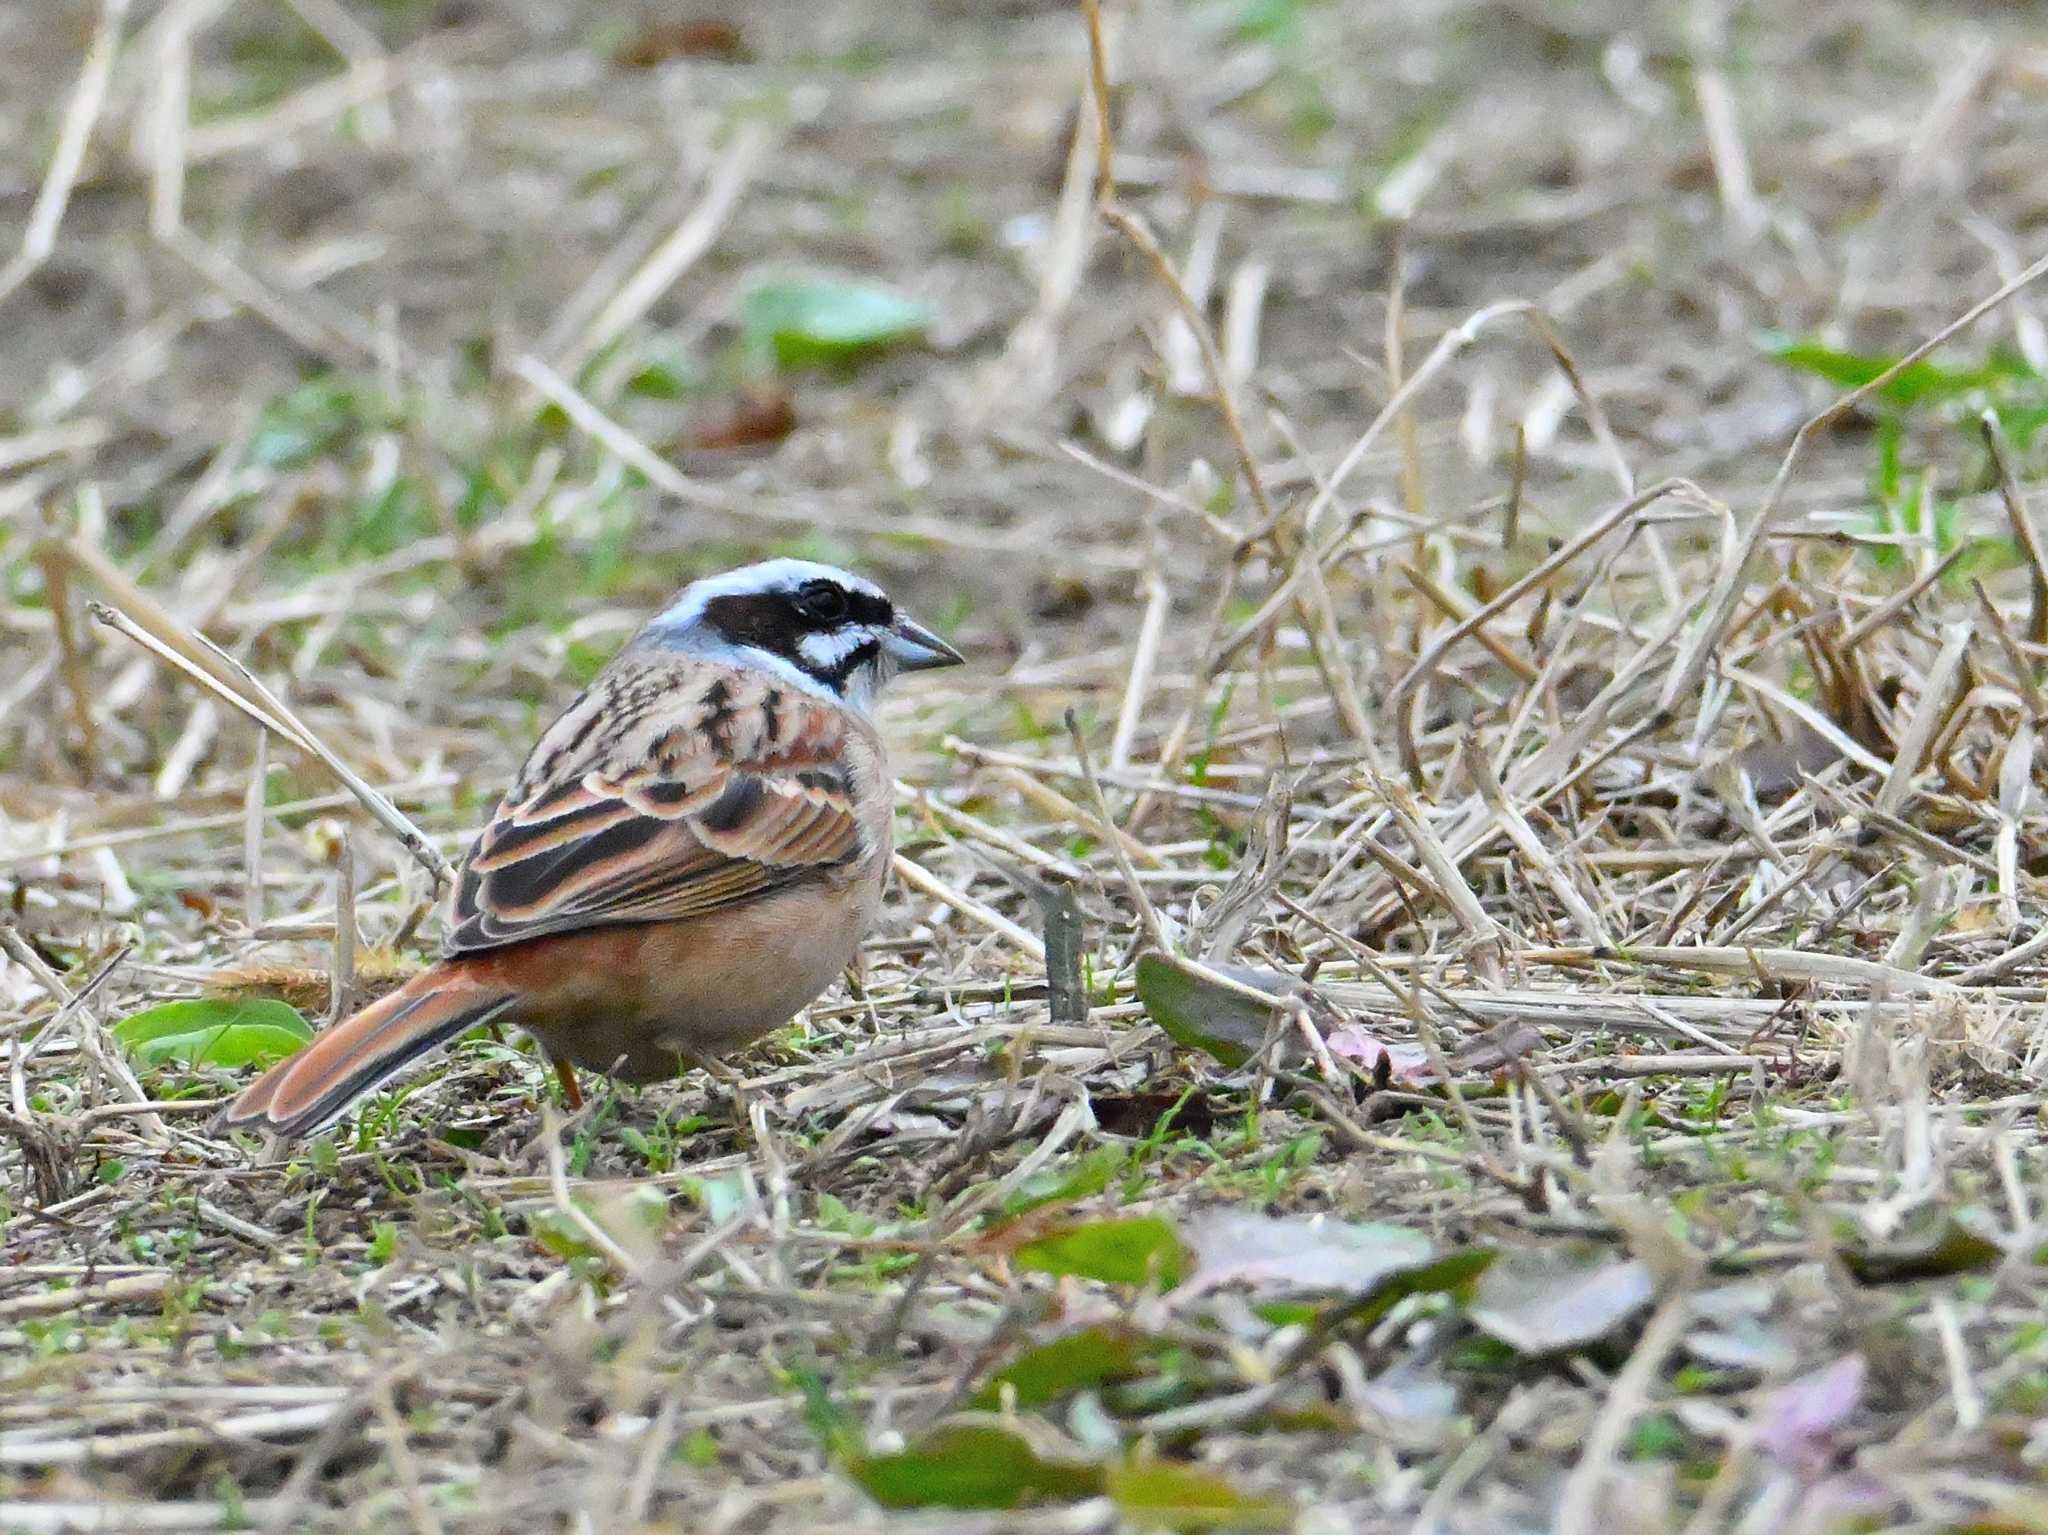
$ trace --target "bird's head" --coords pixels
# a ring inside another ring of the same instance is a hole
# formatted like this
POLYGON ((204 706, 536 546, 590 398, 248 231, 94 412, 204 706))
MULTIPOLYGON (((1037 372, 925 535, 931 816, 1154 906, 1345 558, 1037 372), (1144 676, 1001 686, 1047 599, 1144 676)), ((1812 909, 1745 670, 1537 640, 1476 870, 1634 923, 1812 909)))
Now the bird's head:
POLYGON ((721 659, 767 667, 803 688, 866 709, 881 685, 896 673, 960 664, 965 658, 937 634, 903 614, 879 587, 864 578, 822 563, 784 558, 746 566, 691 583, 646 630, 651 641, 721 659))

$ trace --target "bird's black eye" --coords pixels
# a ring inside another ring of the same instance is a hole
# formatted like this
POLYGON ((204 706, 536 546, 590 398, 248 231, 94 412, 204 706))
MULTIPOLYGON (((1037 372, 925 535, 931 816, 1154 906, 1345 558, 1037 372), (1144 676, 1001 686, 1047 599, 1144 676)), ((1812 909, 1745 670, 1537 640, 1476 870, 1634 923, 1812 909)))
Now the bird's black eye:
POLYGON ((837 624, 846 618, 849 608, 848 595, 843 588, 832 582, 820 580, 808 583, 797 593, 796 604, 804 616, 815 623, 823 625, 837 624))

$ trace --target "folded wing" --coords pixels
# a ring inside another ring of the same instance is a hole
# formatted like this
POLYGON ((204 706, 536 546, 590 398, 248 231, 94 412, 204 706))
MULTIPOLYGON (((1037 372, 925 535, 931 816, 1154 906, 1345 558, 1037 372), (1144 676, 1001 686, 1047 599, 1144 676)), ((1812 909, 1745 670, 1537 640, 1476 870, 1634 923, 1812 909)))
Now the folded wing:
POLYGON ((612 682, 602 675, 544 736, 462 865, 447 953, 456 956, 565 930, 698 917, 856 862, 865 850, 844 748, 848 717, 775 680, 700 662, 670 671, 639 665, 612 682))

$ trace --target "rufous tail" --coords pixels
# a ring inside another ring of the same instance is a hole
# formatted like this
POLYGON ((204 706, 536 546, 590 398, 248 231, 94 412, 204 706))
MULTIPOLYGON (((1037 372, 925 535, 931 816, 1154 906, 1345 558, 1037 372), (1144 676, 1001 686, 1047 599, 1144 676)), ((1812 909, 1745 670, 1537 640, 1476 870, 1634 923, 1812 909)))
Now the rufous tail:
POLYGON ((302 1137, 333 1122, 356 1099, 457 1036, 504 1013, 513 999, 506 991, 482 986, 458 964, 434 965, 398 989, 318 1034, 303 1050, 270 1068, 215 1116, 208 1128, 215 1134, 234 1129, 265 1131, 285 1141, 302 1137))

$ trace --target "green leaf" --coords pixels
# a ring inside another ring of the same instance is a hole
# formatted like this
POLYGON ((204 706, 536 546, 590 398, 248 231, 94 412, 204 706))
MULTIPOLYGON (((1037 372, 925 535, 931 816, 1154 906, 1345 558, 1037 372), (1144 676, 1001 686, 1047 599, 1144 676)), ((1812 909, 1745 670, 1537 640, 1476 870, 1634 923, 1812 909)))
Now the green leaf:
POLYGON ((312 1038, 312 1029, 296 1009, 277 999, 251 997, 238 999, 201 999, 168 1003, 131 1015, 113 1025, 110 1033, 133 1062, 148 1067, 174 1063, 190 1066, 240 1067, 269 1064, 295 1053, 312 1038))
POLYGON ((1164 1528, 1177 1531, 1199 1531, 1222 1527, 1237 1528, 1284 1529, 1292 1523, 1292 1509, 1278 1500, 1255 1498, 1242 1493, 1220 1475, 1197 1467, 1161 1461, 1138 1461, 1108 1470, 1105 1489, 1125 1518, 1141 1528, 1164 1528))
POLYGON ((1294 978, 1233 969, 1221 981, 1170 955, 1150 951, 1138 959, 1135 990, 1153 1021, 1178 1044, 1204 1053, 1231 1069, 1246 1064, 1263 1044, 1279 1001, 1268 985, 1295 985, 1294 978))
POLYGON ((1878 462, 1873 485, 1874 496, 1881 503, 1888 504, 1897 501, 1904 492, 1903 463, 1903 430, 1897 419, 1887 419, 1879 423, 1877 430, 1878 462))
POLYGON ((1072 1500, 1100 1495, 1104 1476, 1099 1466, 1043 1456, 1021 1433, 988 1421, 958 1421, 933 1428, 900 1453, 852 1458, 845 1468, 857 1483, 884 1508, 943 1507, 969 1509, 1011 1509, 1038 1502, 1072 1500))
POLYGON ((1412 1295, 1453 1293, 1465 1290, 1493 1264, 1498 1250, 1487 1247, 1472 1247, 1453 1251, 1417 1267, 1393 1272, 1372 1287, 1361 1299, 1351 1316, 1356 1325, 1370 1325, 1386 1315, 1399 1301, 1412 1295))
POLYGON ((2000 421, 2010 441, 2022 449, 2031 447, 2035 439, 2048 424, 2048 402, 2037 399, 2022 403, 2008 403, 1999 408, 2000 421))
POLYGON ((1304 1358, 1316 1340, 1328 1337, 1341 1327, 1369 1328, 1388 1315, 1401 1301, 1415 1295, 1446 1294, 1467 1298, 1477 1278, 1493 1263, 1498 1251, 1487 1246, 1458 1249, 1416 1266, 1391 1270, 1367 1287, 1332 1304, 1297 1301, 1258 1301, 1253 1308, 1261 1317, 1277 1326, 1296 1324, 1312 1328, 1309 1344, 1304 1344, 1304 1358))
POLYGON ((1102 1191, 1131 1159, 1125 1147, 1113 1145, 1095 1148, 1062 1164, 1041 1169, 1021 1184, 1004 1202, 1001 1212, 1006 1216, 1014 1216, 1047 1204, 1075 1202, 1102 1191))
POLYGON ((1591 1344, 1613 1331, 1652 1300, 1654 1284, 1648 1268, 1638 1260, 1618 1258, 1597 1243, 1576 1243, 1538 1248, 1503 1251, 1478 1279, 1468 1315, 1479 1328, 1525 1356, 1560 1352, 1591 1344))
POLYGON ((374 388, 339 374, 313 378, 262 407, 248 441, 247 454, 251 463, 274 469, 290 469, 331 451, 353 432, 373 430, 391 415, 391 407, 374 388))
POLYGON ((741 307, 742 344, 749 357, 788 369, 852 362, 875 352, 921 338, 933 319, 929 307, 884 287, 838 280, 795 280, 765 284, 747 293, 741 307))
POLYGON ((992 1409, 1001 1405, 1007 1392, 1018 1409, 1036 1408, 1082 1390, 1134 1376, 1145 1351, 1144 1341, 1126 1329, 1090 1325, 1028 1350, 993 1376, 973 1399, 973 1406, 992 1409))
POLYGON ((744 1206, 748 1196, 745 1182, 737 1176, 683 1180, 682 1188, 704 1211, 707 1222, 715 1225, 729 1218, 744 1206))
MULTIPOLYGON (((1786 365, 1847 389, 1859 388, 1881 375, 1900 359, 1893 355, 1854 352, 1830 347, 1812 339, 1771 332, 1759 338, 1764 351, 1786 365)), ((1958 370, 1924 359, 1909 366, 1877 392, 1879 398, 1903 408, 1924 401, 1950 400, 1993 386, 2011 370, 1992 366, 1958 370)))
POLYGON ((1639 1420, 1629 1435, 1627 1454, 1629 1459, 1640 1460, 1664 1459, 1683 1460, 1691 1446, 1691 1440, 1677 1416, 1666 1412, 1654 1412, 1639 1420))
POLYGON ((804 1416, 808 1426, 832 1458, 850 1465, 864 1459, 864 1445, 859 1427, 851 1414, 833 1399, 825 1380, 814 1370, 799 1367, 791 1372, 791 1378, 804 1398, 804 1416))
POLYGON ((1936 1225, 1883 1244, 1850 1244, 1840 1252, 1844 1264, 1860 1283, 1870 1285, 1945 1277, 1991 1266, 2003 1259, 2004 1249, 1951 1215, 1944 1215, 1936 1225))
POLYGON ((1189 1267, 1188 1255, 1173 1225, 1158 1215, 1114 1218, 1070 1226, 1023 1243, 1014 1251, 1014 1260, 1019 1268, 1058 1275, 1072 1275, 1114 1283, 1133 1284, 1155 1283, 1169 1289, 1179 1283, 1189 1267))
POLYGON ((533 1242, 550 1255, 565 1261, 601 1259, 604 1255, 591 1241, 586 1230, 563 1212, 552 1208, 534 1213, 529 1219, 528 1228, 533 1242))
POLYGON ((1333 1309, 1326 1302, 1315 1300, 1262 1300, 1254 1303, 1251 1309, 1259 1317, 1274 1327, 1311 1326, 1333 1309))
POLYGON ((702 371, 688 353, 671 341, 657 341, 650 344, 635 358, 632 371, 626 376, 624 387, 627 392, 649 399, 671 401, 682 399, 702 385, 702 371))

